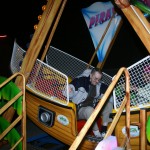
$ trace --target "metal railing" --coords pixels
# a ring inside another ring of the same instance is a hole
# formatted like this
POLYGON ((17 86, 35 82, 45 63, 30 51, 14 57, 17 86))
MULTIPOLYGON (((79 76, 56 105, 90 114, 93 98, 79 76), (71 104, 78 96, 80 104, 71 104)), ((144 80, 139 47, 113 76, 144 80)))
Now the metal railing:
POLYGON ((111 135, 118 121, 120 116, 123 111, 123 110, 126 105, 126 130, 128 142, 127 145, 127 149, 130 149, 130 88, 129 73, 127 69, 123 67, 121 68, 120 68, 118 72, 114 78, 112 82, 106 91, 104 95, 100 101, 99 102, 93 113, 92 113, 90 117, 87 121, 83 128, 82 128, 80 132, 70 147, 69 150, 76 150, 86 134, 93 122, 102 108, 104 104, 107 100, 109 96, 113 90, 118 81, 120 77, 124 72, 125 76, 125 84, 126 88, 125 91, 125 95, 121 105, 112 122, 104 138, 104 139, 111 135))
MULTIPOLYGON (((16 116, 6 129, 0 134, 0 140, 4 140, 4 139, 14 128, 21 121, 21 128, 22 132, 18 141, 16 141, 11 148, 11 150, 15 149, 18 145, 18 144, 22 142, 22 149, 25 150, 26 150, 26 112, 25 95, 25 77, 20 73, 16 73, 10 77, 0 84, 0 88, 1 90, 6 87, 6 85, 10 84, 10 82, 18 76, 20 76, 22 79, 22 83, 23 84, 19 85, 18 90, 20 90, 20 92, 17 92, 17 94, 7 102, 4 106, 0 108, 0 115, 2 115, 5 119, 4 114, 10 107, 12 107, 15 102, 17 102, 17 101, 21 96, 21 102, 22 106, 20 114, 17 115, 19 116, 16 116)), ((5 93, 7 96, 7 94, 10 95, 10 94, 13 95, 10 93, 5 93)), ((10 88, 13 88, 13 86, 10 86, 10 88)), ((2 125, 1 123, 0 127, 2 125)), ((14 139, 9 139, 12 140, 14 139)), ((10 92, 9 90, 8 92, 10 92)), ((15 138, 14 136, 13 138, 15 138)), ((17 86, 16 87, 17 89, 17 86)))

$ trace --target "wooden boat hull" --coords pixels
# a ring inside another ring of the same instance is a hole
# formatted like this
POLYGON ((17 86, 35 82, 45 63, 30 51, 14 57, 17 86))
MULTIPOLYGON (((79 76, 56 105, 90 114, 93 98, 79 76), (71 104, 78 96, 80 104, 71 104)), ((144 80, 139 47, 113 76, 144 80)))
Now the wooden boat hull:
MULTIPOLYGON (((59 140, 67 145, 71 145, 75 139, 78 133, 77 130, 77 125, 76 114, 74 110, 70 107, 64 106, 60 106, 59 104, 55 104, 47 101, 43 99, 40 97, 38 97, 32 93, 27 91, 26 94, 26 98, 27 114, 28 118, 32 120, 37 126, 50 135, 55 138, 59 140), (55 116, 53 126, 49 127, 45 125, 41 122, 40 121, 38 115, 39 117, 39 107, 41 107, 41 106, 50 111, 55 112, 55 116), (68 125, 64 125, 59 122, 58 119, 57 119, 59 115, 63 115, 64 116, 69 120, 69 124, 68 125)), ((95 142, 87 140, 83 140, 79 147, 79 149, 88 149, 92 150, 93 149, 97 146, 97 142, 95 142)))
MULTIPOLYGON (((118 122, 115 129, 115 136, 117 137, 118 145, 120 146, 122 143, 125 136, 124 137, 123 130, 124 126, 125 128, 125 124, 126 116, 123 114, 122 114, 119 120, 118 121, 118 122)), ((130 142, 132 150, 140 150, 140 134, 139 132, 139 136, 134 136, 136 137, 131 136, 130 140, 130 142)), ((138 125, 139 122, 140 124, 140 111, 134 111, 136 112, 131 112, 130 121, 131 119, 131 125, 133 125, 133 127, 136 123, 138 125)), ((146 114, 147 118, 150 114, 150 109, 148 109, 146 114)), ((148 142, 147 145, 147 150, 150 150, 150 145, 148 142)), ((139 130, 140 132, 140 127, 139 130)), ((130 134, 131 135, 131 131, 130 134)), ((136 133, 136 130, 135 131, 136 133)))
MULTIPOLYGON (((37 126, 51 136, 70 146, 78 135, 77 127, 77 123, 76 110, 71 106, 64 106, 54 103, 48 101, 43 98, 39 97, 31 92, 30 93, 27 89, 26 96, 26 104, 27 108, 26 109, 28 118, 32 120, 37 126), (44 125, 39 119, 39 108, 42 107, 50 111, 55 112, 54 123, 51 127, 44 125), (68 120, 70 122, 66 125, 63 124, 59 122, 57 118, 58 118, 59 115, 65 116, 68 120)), ((126 116, 122 114, 117 124, 114 132, 118 142, 118 146, 122 145, 122 143, 124 139, 124 135, 122 131, 125 126, 126 116)), ((96 145, 97 147, 97 142, 90 141, 86 139, 83 139, 78 149, 89 150, 95 149, 96 145)), ((131 148, 134 150, 139 150, 140 148, 140 134, 139 136, 131 137, 130 144, 131 142, 131 148)), ((134 123, 133 126, 136 122, 138 124, 140 121, 140 111, 135 111, 137 112, 131 112, 131 126, 133 122, 134 123)), ((150 146, 148 143, 147 145, 147 149, 150 150, 150 146)), ((147 111, 147 118, 150 114, 150 111, 147 111)))

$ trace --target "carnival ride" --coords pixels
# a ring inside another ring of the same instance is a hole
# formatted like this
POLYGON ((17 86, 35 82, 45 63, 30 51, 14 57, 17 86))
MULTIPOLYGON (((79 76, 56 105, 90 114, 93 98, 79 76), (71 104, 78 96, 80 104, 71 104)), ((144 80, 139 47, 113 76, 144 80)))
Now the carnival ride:
MULTIPOLYGON (((68 85, 71 79, 81 74, 87 67, 92 68, 93 66, 74 57, 50 45, 53 36, 64 8, 67 1, 63 0, 57 1, 53 0, 47 2, 46 7, 39 22, 37 30, 36 29, 27 51, 24 51, 15 41, 11 62, 11 69, 13 74, 19 72, 25 76, 26 86, 26 96, 27 116, 39 127, 52 136, 66 144, 71 145, 70 149, 94 149, 97 145, 97 141, 92 141, 88 139, 86 135, 92 123, 98 114, 108 97, 114 90, 115 104, 115 117, 106 134, 105 138, 112 134, 114 129, 120 145, 124 139, 124 135, 120 139, 120 132, 118 135, 118 128, 125 125, 125 119, 127 124, 126 123, 127 138, 125 135, 125 139, 130 139, 130 103, 131 105, 131 112, 133 108, 139 112, 140 108, 149 107, 149 101, 137 98, 139 102, 135 101, 138 95, 131 92, 132 97, 130 97, 129 84, 129 77, 128 70, 130 74, 131 83, 135 83, 134 77, 139 77, 142 73, 142 68, 146 65, 150 64, 149 56, 127 69, 125 68, 120 68, 114 78, 103 72, 103 81, 110 86, 96 108, 95 111, 82 129, 78 130, 78 125, 79 121, 77 120, 75 104, 69 101, 68 90, 66 91, 65 98, 62 93, 66 87, 68 89, 68 85), (122 111, 126 111, 126 118, 121 115, 122 111), (41 59, 38 58, 40 52, 42 52, 41 59), (71 62, 66 66, 66 62, 71 62), (73 70, 75 66, 77 70, 73 70), (124 108, 126 104, 126 110, 124 108)), ((147 20, 139 9, 131 4, 127 1, 114 1, 120 8, 131 24, 147 49, 150 53, 150 37, 149 32, 150 26, 147 20)), ((131 138, 127 144, 127 149, 129 149, 131 144, 132 149, 138 149, 139 145, 143 148, 145 148, 144 142, 139 144, 136 139, 137 146, 131 138)), ((15 83, 19 88, 22 84, 22 79, 18 76, 15 81, 15 83)), ((15 110, 11 107, 9 111, 12 115, 5 118, 11 122, 14 111, 15 110)), ((149 93, 145 91, 144 96, 146 93, 149 99, 149 93)), ((145 143, 144 134, 140 138, 144 139, 145 143)), ((135 118, 140 117, 137 113, 135 118)), ((131 121, 133 120, 132 115, 131 113, 131 121)), ((149 88, 145 90, 149 92, 149 88)), ((142 84, 137 80, 136 82, 142 84)), ((141 76, 139 80, 142 80, 141 76)), ((142 126, 141 129, 143 131, 142 126)))

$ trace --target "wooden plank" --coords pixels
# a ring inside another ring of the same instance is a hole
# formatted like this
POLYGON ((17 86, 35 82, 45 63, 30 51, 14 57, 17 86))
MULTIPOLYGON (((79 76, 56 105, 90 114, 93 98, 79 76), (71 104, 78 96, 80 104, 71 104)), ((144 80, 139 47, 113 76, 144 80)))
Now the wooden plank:
MULTIPOLYGON (((34 34, 28 49, 25 56, 24 60, 21 67, 21 71, 20 72, 25 75, 26 81, 27 83, 27 80, 38 56, 40 52, 47 35, 51 26, 52 26, 53 22, 61 4, 62 0, 57 0, 59 1, 51 0, 53 1, 48 1, 45 11, 44 11, 41 19, 38 25, 38 27, 34 34), (31 65, 28 65, 29 64, 31 65)), ((18 77, 15 82, 18 86, 19 84, 20 80, 18 77)))
POLYGON ((150 54, 150 34, 145 27, 146 26, 150 31, 150 25, 149 23, 144 16, 140 10, 136 7, 132 5, 130 5, 128 0, 116 0, 115 2, 118 6, 119 7, 120 7, 122 11, 137 34, 147 49, 147 50, 150 54), (143 24, 144 22, 145 26, 143 24), (136 13, 135 11, 136 9, 136 13))

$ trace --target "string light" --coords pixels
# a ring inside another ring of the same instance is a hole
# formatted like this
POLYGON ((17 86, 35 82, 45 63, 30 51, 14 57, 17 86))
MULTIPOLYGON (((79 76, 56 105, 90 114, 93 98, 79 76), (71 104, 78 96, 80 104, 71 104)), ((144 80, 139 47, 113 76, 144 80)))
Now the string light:
POLYGON ((43 5, 42 8, 43 12, 46 8, 46 5, 43 5))
MULTIPOLYGON (((46 7, 46 5, 43 5, 42 7, 42 11, 45 11, 46 7)), ((39 22, 41 20, 42 16, 43 15, 39 15, 38 18, 39 22)), ((35 26, 34 24, 34 29, 35 31, 38 27, 37 23, 35 26)))
POLYGON ((38 18, 38 20, 41 20, 42 16, 43 15, 39 15, 38 18))
POLYGON ((35 31, 38 27, 38 25, 34 25, 34 29, 35 31))

